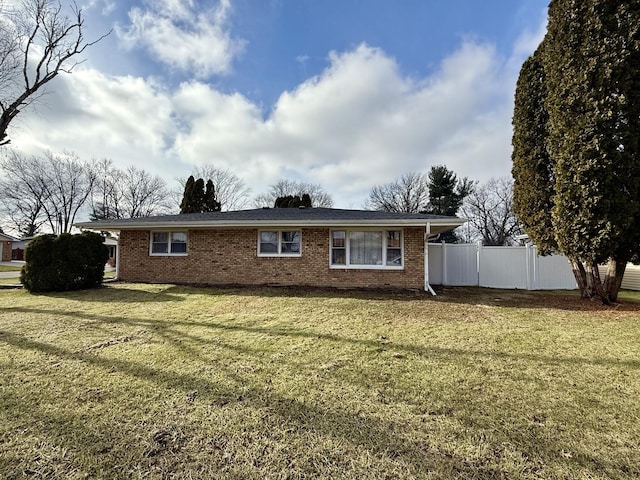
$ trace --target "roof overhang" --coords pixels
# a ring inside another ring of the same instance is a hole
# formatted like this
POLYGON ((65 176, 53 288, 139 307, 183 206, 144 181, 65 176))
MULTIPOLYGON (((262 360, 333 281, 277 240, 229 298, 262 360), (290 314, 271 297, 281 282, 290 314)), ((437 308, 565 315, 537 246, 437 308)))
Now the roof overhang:
POLYGON ((380 221, 382 220, 352 220, 348 221, 342 220, 283 220, 243 221, 185 221, 151 222, 142 220, 135 222, 83 222, 74 224, 74 226, 84 229, 106 231, 140 230, 211 229, 262 228, 277 227, 279 228, 290 227, 344 228, 359 227, 365 228, 386 227, 425 227, 429 224, 433 233, 444 231, 457 227, 465 223, 465 219, 457 218, 455 219, 399 219, 380 221))

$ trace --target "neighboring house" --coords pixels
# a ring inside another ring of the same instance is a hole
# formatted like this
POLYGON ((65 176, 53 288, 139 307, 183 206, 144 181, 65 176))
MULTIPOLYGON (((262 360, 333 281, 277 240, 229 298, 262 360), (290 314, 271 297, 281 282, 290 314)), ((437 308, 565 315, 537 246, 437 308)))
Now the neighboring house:
POLYGON ((103 243, 107 246, 109 253, 109 257, 107 262, 111 267, 116 266, 117 253, 118 243, 118 239, 113 237, 105 237, 104 241, 103 243))
POLYGON ((11 261, 12 257, 12 245, 14 241, 13 237, 0 233, 0 261, 7 262, 11 261))
MULTIPOLYGON (((13 248, 11 254, 11 258, 14 260, 24 260, 24 253, 29 243, 38 236, 32 236, 30 237, 25 237, 21 239, 13 241, 13 248)), ((107 262, 110 266, 115 266, 116 263, 118 239, 111 237, 106 237, 103 243, 106 245, 109 251, 109 258, 107 262)))
POLYGON ((36 236, 32 236, 30 237, 26 237, 13 241, 12 260, 24 260, 24 252, 27 246, 36 236))
POLYGON ((429 238, 463 224, 464 219, 434 215, 319 208, 263 208, 250 210, 98 221, 75 224, 84 229, 119 232, 117 279, 135 282, 204 284, 215 285, 292 285, 334 287, 398 288, 432 290, 429 284, 427 242, 429 238))

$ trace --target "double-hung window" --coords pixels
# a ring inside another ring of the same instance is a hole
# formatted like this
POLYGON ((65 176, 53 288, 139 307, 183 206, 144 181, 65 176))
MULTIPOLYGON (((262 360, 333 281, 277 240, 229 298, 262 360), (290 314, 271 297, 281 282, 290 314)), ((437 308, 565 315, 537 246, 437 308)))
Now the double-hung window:
POLYGON ((390 269, 403 267, 403 242, 401 230, 331 230, 331 239, 330 266, 337 267, 370 268, 390 269))
POLYGON ((163 231, 161 232, 151 232, 151 236, 150 255, 187 255, 187 233, 183 231, 163 231))
POLYGON ((265 230, 258 233, 258 256, 300 256, 301 252, 301 230, 265 230))

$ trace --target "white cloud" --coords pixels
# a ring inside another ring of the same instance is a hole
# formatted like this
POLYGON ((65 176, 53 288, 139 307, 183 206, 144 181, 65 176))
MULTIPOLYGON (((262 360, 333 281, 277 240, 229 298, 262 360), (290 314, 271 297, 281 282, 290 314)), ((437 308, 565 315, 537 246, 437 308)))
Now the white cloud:
POLYGON ((116 26, 116 33, 122 44, 127 48, 144 48, 158 60, 171 67, 188 73, 198 78, 205 78, 215 74, 226 74, 231 70, 232 60, 244 50, 244 41, 232 38, 227 28, 227 24, 231 10, 230 0, 220 0, 217 6, 208 10, 199 10, 192 0, 149 0, 145 2, 146 8, 132 8, 129 12, 129 26, 116 26))
POLYGON ((293 91, 283 93, 265 120, 257 107, 239 95, 223 96, 204 84, 183 85, 175 100, 177 104, 194 105, 193 99, 187 101, 185 96, 197 89, 197 112, 184 112, 184 125, 174 147, 177 156, 190 163, 219 162, 230 168, 241 168, 258 192, 264 188, 254 184, 275 181, 286 170, 290 175, 321 183, 343 204, 359 205, 372 185, 388 181, 402 173, 414 170, 425 171, 435 164, 443 163, 460 174, 475 178, 505 174, 509 170, 510 116, 510 98, 512 93, 495 50, 491 46, 467 42, 442 63, 439 70, 429 78, 417 82, 402 75, 397 64, 381 50, 362 45, 350 52, 330 54, 330 65, 320 76, 309 79, 293 91))
MULTIPOLYGON (((363 44, 347 52, 330 54, 328 67, 318 76, 310 78, 291 91, 283 92, 269 113, 239 93, 225 94, 198 80, 183 83, 172 92, 149 79, 107 76, 85 67, 69 75, 59 76, 37 114, 24 111, 14 132, 14 146, 31 151, 39 149, 74 150, 84 158, 111 157, 120 167, 132 164, 163 175, 169 180, 187 174, 188 165, 212 164, 229 169, 245 180, 256 194, 283 176, 321 184, 335 197, 337 207, 360 207, 372 185, 386 182, 407 171, 428 171, 433 164, 444 164, 459 175, 482 181, 510 173, 512 95, 520 64, 529 53, 519 47, 509 58, 501 58, 492 45, 466 40, 425 79, 410 78, 403 74, 397 63, 383 51, 363 44)), ((189 16, 189 4, 163 0, 176 16, 189 16)))

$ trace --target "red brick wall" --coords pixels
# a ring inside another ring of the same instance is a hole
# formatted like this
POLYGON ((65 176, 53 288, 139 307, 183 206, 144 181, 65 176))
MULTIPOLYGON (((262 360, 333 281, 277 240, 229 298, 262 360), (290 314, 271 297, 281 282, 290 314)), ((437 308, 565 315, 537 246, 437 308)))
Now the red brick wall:
POLYGON ((329 268, 329 228, 302 228, 302 255, 298 257, 257 257, 257 229, 214 230, 188 230, 188 256, 149 256, 149 231, 122 231, 120 237, 120 255, 119 278, 125 281, 159 283, 191 283, 221 285, 227 284, 258 285, 270 284, 279 285, 392 288, 424 289, 424 258, 423 227, 404 228, 404 259, 405 265, 403 270, 342 269, 329 268))
POLYGON ((9 241, 0 240, 2 243, 2 257, 0 261, 5 262, 11 261, 12 257, 12 243, 13 242, 9 241))

